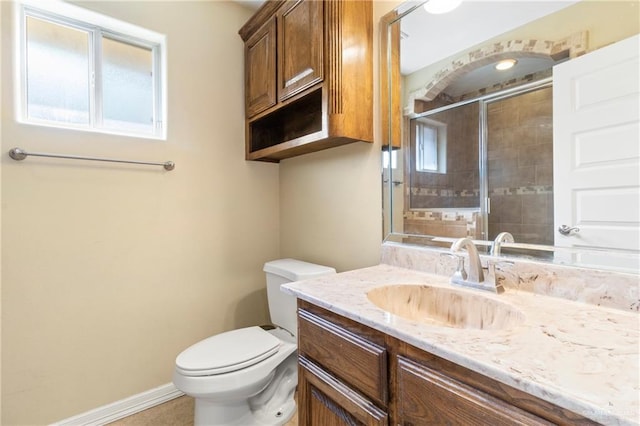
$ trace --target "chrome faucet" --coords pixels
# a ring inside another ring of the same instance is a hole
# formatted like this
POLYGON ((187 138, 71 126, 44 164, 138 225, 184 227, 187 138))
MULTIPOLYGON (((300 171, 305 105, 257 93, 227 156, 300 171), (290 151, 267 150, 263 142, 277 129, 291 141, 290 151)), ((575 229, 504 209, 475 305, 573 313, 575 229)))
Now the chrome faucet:
MULTIPOLYGON (((463 258, 459 258, 457 270, 451 278, 450 283, 499 293, 505 292, 501 284, 496 285, 495 281, 485 280, 483 268, 478 251, 470 238, 467 237, 456 240, 451 247, 451 252, 454 254, 462 249, 466 249, 469 255, 469 271, 468 275, 464 269, 463 258)), ((494 278, 493 274, 489 275, 494 278)))
POLYGON ((490 256, 500 256, 501 254, 502 243, 514 243, 514 237, 508 232, 500 232, 496 237, 492 245, 490 252, 490 256))

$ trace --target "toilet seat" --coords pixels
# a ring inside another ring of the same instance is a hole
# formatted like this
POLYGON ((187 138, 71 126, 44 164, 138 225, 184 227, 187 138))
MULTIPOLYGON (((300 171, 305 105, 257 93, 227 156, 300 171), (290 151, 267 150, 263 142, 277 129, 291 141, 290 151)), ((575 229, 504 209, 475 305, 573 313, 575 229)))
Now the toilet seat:
POLYGON ((246 368, 272 356, 279 351, 281 341, 270 333, 257 326, 253 326, 226 332, 210 337, 195 344, 183 351, 176 359, 176 371, 186 376, 203 376, 223 374, 246 368))

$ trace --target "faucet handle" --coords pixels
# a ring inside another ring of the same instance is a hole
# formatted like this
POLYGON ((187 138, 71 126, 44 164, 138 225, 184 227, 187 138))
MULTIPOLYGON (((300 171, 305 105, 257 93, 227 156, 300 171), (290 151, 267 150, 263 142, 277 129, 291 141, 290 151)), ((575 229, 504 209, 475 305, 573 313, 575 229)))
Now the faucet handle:
POLYGON ((453 275, 452 279, 456 279, 467 280, 468 275, 464 267, 464 263, 465 259, 464 256, 455 254, 449 254, 457 260, 456 269, 456 270, 453 275))
POLYGON ((465 259, 463 255, 449 252, 444 252, 439 254, 442 257, 450 257, 456 259, 456 269, 454 273, 452 278, 458 278, 462 280, 467 280, 467 275, 466 271, 464 267, 464 263, 465 259))
POLYGON ((501 281, 496 274, 496 271, 500 272, 504 271, 504 268, 515 264, 514 262, 506 260, 489 260, 487 263, 487 267, 482 269, 488 270, 486 275, 489 281, 494 284, 495 288, 495 292, 499 294, 505 291, 501 281))
POLYGON ((456 256, 458 262, 457 263, 456 270, 454 273, 454 277, 458 277, 462 279, 463 280, 467 280, 468 275, 467 274, 465 270, 464 265, 465 258, 462 256, 457 255, 459 256, 456 256))

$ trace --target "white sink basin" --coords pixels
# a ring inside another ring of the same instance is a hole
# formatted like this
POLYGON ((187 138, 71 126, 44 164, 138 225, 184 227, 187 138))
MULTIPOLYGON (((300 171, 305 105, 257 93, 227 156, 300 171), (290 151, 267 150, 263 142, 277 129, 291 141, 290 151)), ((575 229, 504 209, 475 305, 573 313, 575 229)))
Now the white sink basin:
POLYGON ((390 285, 373 289, 367 293, 367 297, 373 304, 387 312, 406 319, 439 326, 467 329, 492 330, 502 330, 516 327, 524 321, 525 317, 522 312, 507 304, 482 295, 451 289, 421 285, 390 285))

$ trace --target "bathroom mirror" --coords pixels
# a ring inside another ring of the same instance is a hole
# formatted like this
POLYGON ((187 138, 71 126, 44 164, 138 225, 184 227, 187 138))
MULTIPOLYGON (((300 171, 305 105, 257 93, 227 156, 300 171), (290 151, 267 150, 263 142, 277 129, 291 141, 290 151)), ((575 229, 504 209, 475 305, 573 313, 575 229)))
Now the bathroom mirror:
MULTIPOLYGON (((386 240, 446 248, 457 238, 469 236, 488 252, 495 237, 505 231, 513 235, 515 242, 502 244, 502 255, 534 258, 568 264, 638 273, 640 265, 638 110, 631 107, 631 125, 624 135, 619 132, 600 138, 626 138, 616 164, 609 154, 610 143, 594 143, 590 155, 608 160, 610 170, 620 166, 618 183, 582 192, 566 187, 572 157, 556 142, 567 130, 556 125, 565 98, 571 98, 571 84, 562 83, 561 74, 600 49, 637 36, 639 30, 637 1, 598 2, 583 1, 465 1, 454 11, 439 15, 426 13, 423 2, 407 2, 381 19, 381 69, 382 95, 384 236, 386 240), (576 204, 608 205, 612 222, 602 222, 600 216, 591 219, 582 211, 576 212, 576 204), (494 68, 500 60, 512 60, 516 65, 503 72, 494 68), (605 237, 598 242, 591 238, 595 233, 605 237)), ((638 59, 625 69, 618 68, 612 75, 629 82, 629 100, 638 103, 638 59)), ((610 89, 598 86, 601 93, 610 89)))

